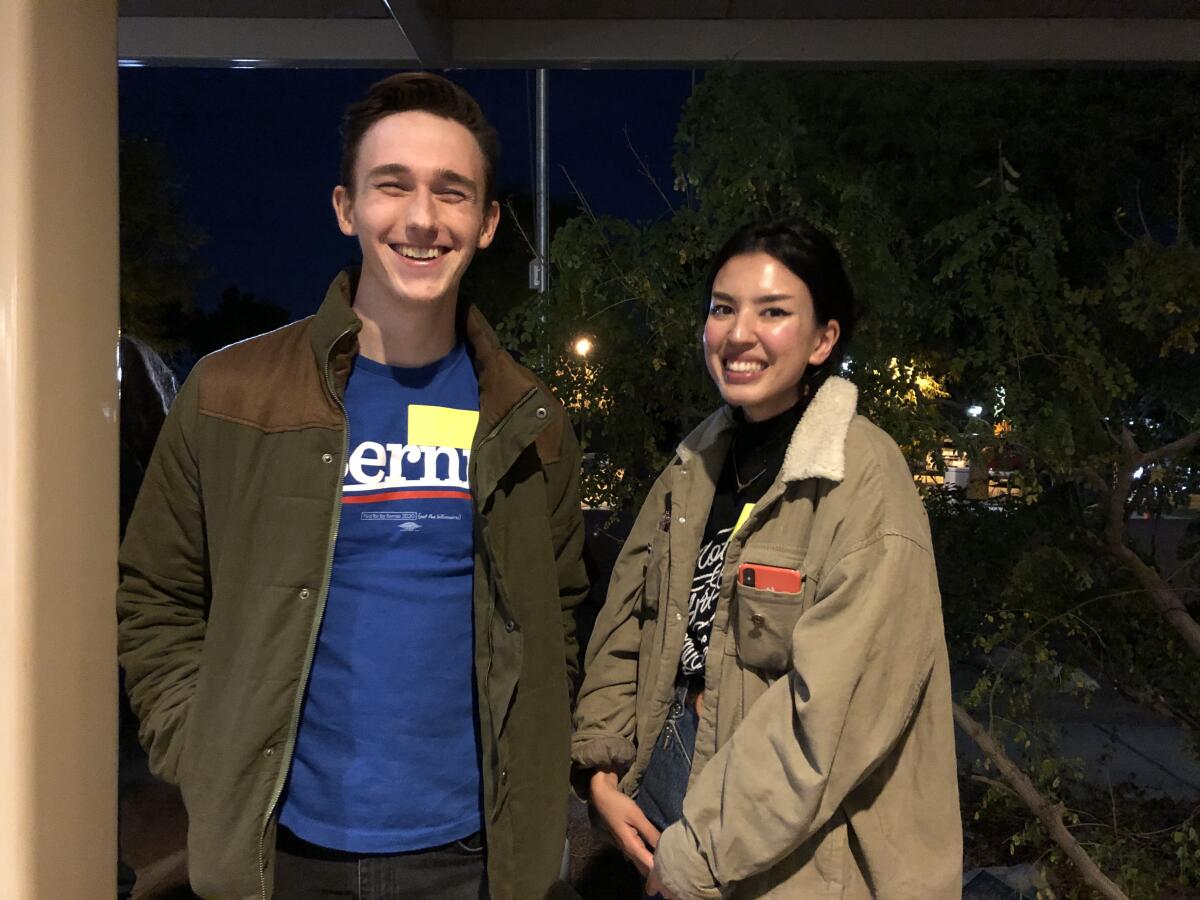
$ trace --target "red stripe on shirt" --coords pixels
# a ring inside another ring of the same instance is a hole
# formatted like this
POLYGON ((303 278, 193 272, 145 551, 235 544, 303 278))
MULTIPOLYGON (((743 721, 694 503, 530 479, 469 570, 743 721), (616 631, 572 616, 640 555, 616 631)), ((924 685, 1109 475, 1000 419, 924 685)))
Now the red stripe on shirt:
POLYGON ((426 499, 470 499, 470 493, 466 491, 436 490, 403 490, 375 494, 363 495, 344 495, 341 501, 345 504, 375 502, 395 500, 426 499))

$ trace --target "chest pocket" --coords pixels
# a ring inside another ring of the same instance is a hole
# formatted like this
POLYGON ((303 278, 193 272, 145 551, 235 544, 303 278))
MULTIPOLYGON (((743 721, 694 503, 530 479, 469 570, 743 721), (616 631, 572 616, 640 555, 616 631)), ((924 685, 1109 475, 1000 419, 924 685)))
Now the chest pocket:
POLYGON ((753 588, 739 584, 736 589, 734 628, 734 641, 737 655, 749 667, 777 673, 786 671, 792 667, 791 634, 802 612, 802 592, 788 593, 753 588))
MULTIPOLYGON (((735 582, 732 618, 734 652, 746 666, 766 672, 779 674, 793 667, 792 645, 792 633, 806 606, 805 597, 808 581, 804 580, 799 591, 779 591, 745 585, 739 579, 735 582)), ((743 561, 791 569, 802 572, 795 559, 758 559, 759 555, 751 551, 743 557, 743 561)))

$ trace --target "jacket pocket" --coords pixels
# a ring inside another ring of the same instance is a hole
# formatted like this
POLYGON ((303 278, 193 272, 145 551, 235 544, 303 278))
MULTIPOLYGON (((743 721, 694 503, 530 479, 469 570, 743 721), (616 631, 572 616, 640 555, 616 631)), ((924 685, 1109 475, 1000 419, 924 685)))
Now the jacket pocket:
POLYGON ((657 618, 663 586, 666 577, 668 558, 668 541, 666 533, 661 532, 656 534, 649 551, 644 579, 644 594, 640 614, 642 621, 652 621, 657 618))
POLYGON ((733 629, 736 654, 747 667, 773 672, 784 672, 792 667, 792 633, 803 610, 802 592, 778 592, 737 584, 735 588, 733 629))

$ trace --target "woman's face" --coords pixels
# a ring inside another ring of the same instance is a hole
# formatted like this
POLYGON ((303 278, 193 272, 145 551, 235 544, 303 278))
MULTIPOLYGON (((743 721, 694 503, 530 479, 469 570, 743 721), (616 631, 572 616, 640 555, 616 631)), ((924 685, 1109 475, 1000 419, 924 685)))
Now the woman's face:
POLYGON ((714 280, 708 317, 702 337, 707 368, 725 402, 740 407, 750 421, 761 421, 783 412, 798 401, 800 383, 807 366, 823 364, 835 345, 841 329, 835 319, 821 326, 816 320, 812 298, 804 281, 768 253, 759 252, 735 256, 723 265, 714 280))

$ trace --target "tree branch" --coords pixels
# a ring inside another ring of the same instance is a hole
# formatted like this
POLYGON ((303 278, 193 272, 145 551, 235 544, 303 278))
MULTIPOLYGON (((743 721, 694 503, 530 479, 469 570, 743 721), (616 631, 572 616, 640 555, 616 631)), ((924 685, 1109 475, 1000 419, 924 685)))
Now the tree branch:
POLYGON ((506 199, 505 205, 509 212, 514 225, 532 257, 536 258, 538 254, 528 234, 522 226, 511 197, 506 199))
POLYGON ((1014 791, 1012 787, 1002 780, 977 774, 970 775, 972 781, 985 785, 1016 799, 1020 799, 1020 796, 1014 791))
POLYGON ((1170 443, 1144 453, 1136 460, 1137 466, 1145 465, 1163 458, 1174 458, 1189 453, 1200 444, 1200 430, 1196 430, 1170 443))
POLYGON ((1162 618, 1173 627, 1196 656, 1200 658, 1200 624, 1189 613, 1180 596, 1154 567, 1148 565, 1126 544, 1125 537, 1126 499, 1129 495, 1134 472, 1146 462, 1187 451, 1200 441, 1200 432, 1194 432, 1176 441, 1145 453, 1139 450, 1128 426, 1123 426, 1121 436, 1124 458, 1118 466, 1115 483, 1108 498, 1109 505, 1103 543, 1108 553, 1127 570, 1147 593, 1162 618))
POLYGON ((1125 217, 1125 211, 1122 209, 1118 209, 1113 216, 1114 223, 1118 230, 1132 243, 1137 243, 1137 238, 1123 226, 1123 220, 1125 217))
POLYGON ((1124 531, 1126 499, 1129 495, 1135 471, 1138 467, 1138 460, 1142 455, 1128 426, 1122 425, 1119 440, 1124 458, 1118 463, 1115 482, 1109 492, 1105 531, 1106 546, 1111 550, 1116 545, 1124 546, 1124 531))
POLYGON ((1053 803, 1040 793, 1029 778, 1008 756, 993 736, 957 703, 953 705, 954 718, 959 727, 970 737, 984 754, 997 768, 1015 793, 1045 827, 1050 836, 1076 867, 1085 883, 1103 897, 1113 900, 1130 900, 1121 888, 1104 874, 1066 827, 1062 817, 1064 806, 1060 803, 1053 803))
POLYGON ((640 172, 653 187, 663 201, 667 208, 668 214, 673 215, 675 211, 669 199, 664 192, 647 164, 639 154, 635 148, 629 135, 627 126, 624 130, 625 139, 628 148, 638 163, 640 172))
POLYGON ((570 175, 566 167, 560 164, 560 168, 580 203, 580 207, 581 211, 590 222, 594 224, 598 223, 598 218, 592 209, 585 196, 570 175))
POLYGON ((580 203, 581 211, 590 223, 598 228, 604 242, 603 247, 605 256, 614 274, 614 280, 632 291, 628 277, 616 264, 608 238, 600 224, 599 219, 594 212, 585 196, 574 180, 565 166, 559 166, 580 203))
POLYGON ((1200 550, 1184 560, 1180 562, 1168 581, 1174 586, 1189 573, 1192 568, 1200 559, 1200 550))
POLYGON ((1109 553, 1129 571, 1146 592, 1162 618, 1172 626, 1196 656, 1200 658, 1200 624, 1188 612, 1178 592, 1169 585, 1157 570, 1143 562, 1134 551, 1121 540, 1114 542, 1110 536, 1106 542, 1109 553))
POLYGON ((1148 705, 1161 715, 1174 721, 1182 727, 1196 730, 1200 730, 1200 722, 1188 714, 1173 707, 1161 694, 1151 693, 1150 689, 1139 691, 1108 673, 1106 673, 1117 691, 1126 698, 1136 703, 1148 705))
POLYGON ((1147 223, 1142 206, 1141 197, 1141 182, 1139 178, 1136 183, 1135 193, 1136 205, 1139 219, 1143 229, 1144 237, 1151 238, 1151 232, 1147 223))

